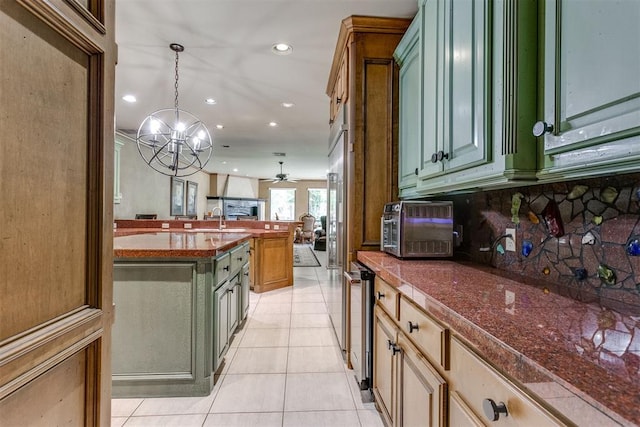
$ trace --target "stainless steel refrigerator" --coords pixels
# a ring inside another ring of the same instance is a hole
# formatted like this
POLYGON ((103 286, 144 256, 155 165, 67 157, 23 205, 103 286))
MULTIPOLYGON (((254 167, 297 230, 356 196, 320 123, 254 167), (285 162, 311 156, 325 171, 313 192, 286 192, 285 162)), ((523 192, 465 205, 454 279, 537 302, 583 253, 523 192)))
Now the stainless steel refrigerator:
POLYGON ((347 144, 346 111, 342 108, 331 127, 329 142, 329 171, 327 179, 328 198, 327 209, 327 268, 334 270, 325 297, 328 311, 343 354, 346 352, 347 339, 346 322, 346 313, 348 305, 348 296, 344 281, 342 278, 344 267, 345 244, 343 227, 344 223, 346 205, 345 201, 346 197, 344 183, 344 151, 347 144))

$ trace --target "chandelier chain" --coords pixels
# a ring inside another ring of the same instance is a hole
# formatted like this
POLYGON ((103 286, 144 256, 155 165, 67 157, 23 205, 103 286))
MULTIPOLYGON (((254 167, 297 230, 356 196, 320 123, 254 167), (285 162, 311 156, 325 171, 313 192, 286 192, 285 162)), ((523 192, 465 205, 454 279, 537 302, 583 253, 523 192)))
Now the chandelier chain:
POLYGON ((176 110, 178 110, 178 86, 179 74, 178 72, 179 54, 177 50, 175 53, 175 96, 174 105, 176 110))

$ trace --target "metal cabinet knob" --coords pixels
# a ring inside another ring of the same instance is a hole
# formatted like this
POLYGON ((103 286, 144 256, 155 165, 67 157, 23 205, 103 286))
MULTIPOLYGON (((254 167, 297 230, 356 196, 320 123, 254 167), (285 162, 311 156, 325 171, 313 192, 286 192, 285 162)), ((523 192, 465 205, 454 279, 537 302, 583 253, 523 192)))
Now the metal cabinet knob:
POLYGON ((416 167, 414 172, 416 176, 419 174, 419 169, 417 168, 416 167))
POLYGON ((238 262, 239 261, 242 261, 243 259, 243 257, 237 257, 238 262))
POLYGON ((502 402, 496 404, 496 402, 489 398, 483 399, 483 411, 485 416, 491 421, 499 421, 500 414, 504 414, 505 417, 508 416, 508 411, 506 405, 502 402))
POLYGON ((441 150, 437 152, 432 154, 431 159, 432 163, 437 163, 438 161, 442 162, 444 159, 448 159, 449 158, 449 154, 444 152, 445 151, 441 150))
POLYGON ((394 355, 394 356, 399 352, 401 352, 401 348, 398 346, 394 344, 391 350, 392 350, 392 355, 394 355))
POLYGON ((228 271, 229 271, 230 267, 231 266, 226 265, 228 266, 223 267, 223 270, 228 271))
POLYGON ((380 300, 384 298, 385 298, 385 294, 381 293, 382 292, 377 292, 377 299, 380 300))
POLYGON ((408 321, 407 326, 408 332, 411 333, 415 330, 419 330, 419 325, 414 323, 410 321, 408 321))
POLYGON ((539 121, 534 124, 533 129, 533 135, 537 137, 543 136, 546 133, 552 133, 554 128, 552 124, 549 124, 543 121, 539 121))

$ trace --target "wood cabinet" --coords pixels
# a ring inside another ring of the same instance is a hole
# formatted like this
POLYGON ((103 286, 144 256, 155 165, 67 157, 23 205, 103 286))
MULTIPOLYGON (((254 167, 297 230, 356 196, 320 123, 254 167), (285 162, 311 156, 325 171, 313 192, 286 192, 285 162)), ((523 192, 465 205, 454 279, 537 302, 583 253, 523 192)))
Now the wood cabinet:
POLYGON ((112 295, 113 236, 114 88, 117 47, 115 41, 115 1, 41 1, 0 1, 0 111, 2 134, 0 162, 0 188, 2 195, 0 261, 0 422, 3 426, 82 425, 110 425, 111 400, 111 329, 114 318, 112 295))
POLYGON ((519 387, 487 363, 458 338, 452 338, 451 343, 451 369, 449 379, 451 390, 455 391, 457 400, 456 417, 473 420, 482 419, 486 424, 495 421, 504 426, 556 426, 567 425, 568 421, 557 417, 546 410, 542 406, 519 389, 519 387), (504 404, 507 412, 501 414, 492 412, 490 400, 496 405, 504 404))
POLYGON ((387 426, 483 426, 496 421, 501 425, 539 426, 572 425, 565 417, 545 408, 513 381, 497 370, 445 325, 414 303, 412 299, 399 292, 376 275, 375 290, 377 298, 374 313, 374 365, 373 390, 377 406, 387 426), (498 413, 501 403, 505 406, 508 416, 498 413))
POLYGON ((374 393, 378 407, 387 426, 445 426, 447 417, 447 383, 430 363, 406 337, 384 310, 378 305, 375 309, 374 332, 374 393))
POLYGON ((234 248, 227 253, 216 259, 216 271, 222 271, 221 275, 216 277, 215 284, 212 290, 214 313, 215 318, 213 328, 213 352, 214 356, 213 371, 217 371, 221 365, 237 330, 243 323, 248 311, 249 285, 248 281, 249 261, 249 243, 247 242, 234 248))
POLYGON ((398 68, 393 59, 393 52, 410 23, 408 19, 354 16, 342 20, 326 92, 331 99, 330 122, 334 120, 341 106, 346 110, 347 144, 343 146, 344 172, 343 176, 346 206, 343 224, 346 253, 341 265, 347 265, 354 260, 356 251, 378 249, 380 242, 380 216, 385 203, 397 197, 398 68), (343 93, 343 97, 337 97, 337 93, 343 93))
POLYGON ((285 237, 258 237, 252 238, 250 249, 251 257, 250 268, 251 286, 254 292, 259 293, 293 285, 293 231, 285 237))
MULTIPOLYGON (((401 133, 400 146, 401 159, 400 196, 408 198, 470 188, 515 185, 536 180, 536 142, 530 131, 530 122, 535 116, 536 107, 537 19, 537 1, 481 1, 423 0, 413 24, 419 27, 419 41, 418 54, 421 67, 417 77, 411 77, 413 62, 407 61, 415 52, 404 50, 395 51, 402 68, 408 67, 407 78, 401 80, 401 93, 414 93, 411 88, 418 88, 420 117, 415 126, 415 110, 401 110, 401 131, 405 126, 414 131, 401 133), (418 168, 414 186, 409 167, 417 163, 418 168), (416 149, 415 132, 419 133, 419 143, 416 149)), ((415 34, 407 33, 400 47, 410 43, 415 34)))
POLYGON ((443 348, 448 349, 448 344, 443 344, 443 340, 449 337, 443 333, 444 328, 431 328, 437 324, 423 314, 409 309, 407 304, 396 290, 382 279, 376 276, 375 283, 376 306, 374 312, 374 359, 373 390, 377 405, 387 426, 420 426, 424 425, 441 426, 447 425, 447 384, 433 364, 440 364, 429 358, 435 354, 440 360, 443 348), (425 337, 419 338, 420 342, 429 344, 429 350, 425 352, 419 349, 411 340, 410 335, 414 336, 422 332, 425 337), (405 331, 401 326, 404 321, 408 327, 405 331), (407 310, 407 314, 403 317, 403 309, 407 310), (436 340, 431 339, 437 335, 436 340))
POLYGON ((242 270, 241 283, 241 302, 240 306, 241 316, 242 322, 246 319, 248 314, 250 299, 250 268, 248 260, 247 263, 243 266, 242 270))
POLYGON ((544 97, 544 109, 543 120, 548 126, 539 125, 539 132, 545 132, 541 140, 544 144, 544 163, 539 175, 541 179, 566 179, 591 175, 636 170, 640 154, 640 53, 638 46, 640 31, 637 22, 640 15, 640 4, 636 1, 618 1, 596 0, 585 3, 579 0, 549 0, 545 2, 544 21, 544 71, 542 81, 544 97))

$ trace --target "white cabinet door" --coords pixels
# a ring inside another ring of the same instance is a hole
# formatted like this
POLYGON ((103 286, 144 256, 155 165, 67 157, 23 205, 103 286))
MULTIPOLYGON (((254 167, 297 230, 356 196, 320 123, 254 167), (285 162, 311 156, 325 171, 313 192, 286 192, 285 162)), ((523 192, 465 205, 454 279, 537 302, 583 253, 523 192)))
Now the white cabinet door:
POLYGON ((552 155, 555 168, 573 165, 582 165, 640 154, 640 24, 640 2, 632 0, 547 0, 545 14, 544 122, 553 126, 544 136, 545 154, 552 155))
POLYGON ((398 426, 407 427, 415 427, 426 426, 441 427, 446 425, 448 395, 446 382, 431 365, 401 333, 398 337, 398 346, 401 350, 398 365, 397 383, 398 397, 398 426))
POLYGON ((396 345, 396 330, 390 318, 377 306, 375 307, 374 328, 374 372, 373 376, 374 382, 373 387, 377 405, 387 425, 390 426, 395 425, 395 418, 396 414, 395 403, 395 393, 393 384, 395 380, 395 366, 394 349, 396 345))

